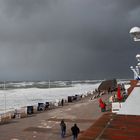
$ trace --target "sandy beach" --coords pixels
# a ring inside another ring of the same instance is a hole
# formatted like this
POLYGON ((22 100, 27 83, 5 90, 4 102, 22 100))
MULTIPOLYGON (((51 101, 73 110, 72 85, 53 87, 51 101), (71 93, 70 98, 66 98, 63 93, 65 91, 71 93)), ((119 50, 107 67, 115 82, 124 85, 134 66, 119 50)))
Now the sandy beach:
MULTIPOLYGON (((90 96, 78 101, 70 103, 67 104, 62 107, 59 107, 55 109, 45 111, 40 113, 34 114, 33 115, 26 118, 18 119, 14 119, 8 123, 6 124, 0 125, 1 138, 0 139, 3 140, 60 140, 62 139, 60 135, 60 122, 63 118, 66 123, 67 127, 67 131, 66 135, 65 140, 71 140, 71 128, 74 123, 77 123, 81 131, 81 133, 87 129, 89 127, 103 114, 100 110, 98 102, 98 98, 93 100, 92 101, 90 96)), ((102 99, 107 101, 109 95, 105 94, 107 95, 102 95, 102 99)))

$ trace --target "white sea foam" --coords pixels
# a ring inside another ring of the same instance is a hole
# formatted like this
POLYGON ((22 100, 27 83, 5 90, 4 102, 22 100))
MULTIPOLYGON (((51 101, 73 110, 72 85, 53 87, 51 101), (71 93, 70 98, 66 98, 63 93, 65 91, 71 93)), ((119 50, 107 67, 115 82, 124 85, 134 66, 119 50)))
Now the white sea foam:
POLYGON ((68 96, 79 95, 83 94, 85 95, 89 92, 95 90, 96 87, 97 89, 100 83, 96 84, 77 84, 73 87, 57 88, 52 88, 48 89, 42 88, 44 89, 36 88, 28 88, 18 89, 4 90, 0 90, 0 113, 2 113, 5 109, 8 110, 9 110, 22 107, 25 106, 32 105, 36 105, 40 102, 44 103, 47 102, 55 102, 56 100, 67 99, 68 96))

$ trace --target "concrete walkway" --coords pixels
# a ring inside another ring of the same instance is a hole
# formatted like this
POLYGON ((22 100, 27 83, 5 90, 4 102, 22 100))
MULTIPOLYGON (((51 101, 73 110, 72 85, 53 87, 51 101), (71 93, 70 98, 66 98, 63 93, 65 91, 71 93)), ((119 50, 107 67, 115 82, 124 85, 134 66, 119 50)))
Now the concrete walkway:
MULTIPOLYGON (((81 131, 81 133, 89 127, 95 122, 95 120, 99 118, 102 114, 100 111, 99 105, 98 103, 98 99, 90 100, 90 96, 85 98, 77 102, 71 103, 62 107, 61 107, 43 112, 38 114, 35 114, 29 117, 21 119, 13 119, 10 123, 6 124, 0 125, 0 139, 3 140, 61 140, 60 133, 60 122, 63 118, 66 123, 67 127, 67 131, 66 135, 65 140, 70 140, 72 139, 71 134, 71 128, 74 123, 77 123, 81 131)), ((104 100, 108 99, 109 95, 103 95, 102 98, 104 100)))

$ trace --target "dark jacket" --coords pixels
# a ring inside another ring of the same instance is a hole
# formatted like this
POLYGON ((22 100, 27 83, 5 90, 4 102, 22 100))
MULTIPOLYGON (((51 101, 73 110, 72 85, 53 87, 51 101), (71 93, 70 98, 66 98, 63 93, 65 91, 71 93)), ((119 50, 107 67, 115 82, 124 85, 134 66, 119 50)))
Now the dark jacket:
POLYGON ((79 132, 80 134, 80 129, 78 128, 76 124, 71 128, 72 133, 74 136, 78 136, 79 132))
POLYGON ((60 127, 61 125, 61 130, 64 131, 66 131, 66 125, 63 120, 62 122, 61 120, 60 127))

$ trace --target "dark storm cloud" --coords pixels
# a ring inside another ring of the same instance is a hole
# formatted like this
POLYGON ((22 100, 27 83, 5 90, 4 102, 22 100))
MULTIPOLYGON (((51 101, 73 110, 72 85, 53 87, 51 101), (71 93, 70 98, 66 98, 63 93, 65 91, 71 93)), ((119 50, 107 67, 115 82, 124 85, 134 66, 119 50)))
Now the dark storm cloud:
POLYGON ((129 78, 133 75, 129 68, 130 65, 136 65, 135 56, 139 49, 136 47, 140 45, 139 43, 134 43, 130 37, 129 32, 131 27, 140 25, 139 15, 140 11, 140 4, 139 0, 129 0, 125 1, 119 0, 104 0, 106 1, 98 0, 55 0, 4 0, 0 2, 0 15, 1 19, 0 24, 0 61, 1 71, 0 75, 2 79, 17 80, 27 79, 27 80, 64 79, 89 79, 120 78, 129 78))
POLYGON ((13 1, 8 0, 4 0, 3 2, 5 5, 6 6, 4 10, 5 10, 6 13, 10 16, 18 16, 22 18, 25 17, 29 17, 31 13, 32 14, 35 13, 43 9, 48 5, 46 4, 50 5, 49 4, 48 2, 50 1, 42 0, 28 0, 30 1, 26 0, 11 0, 13 1))

